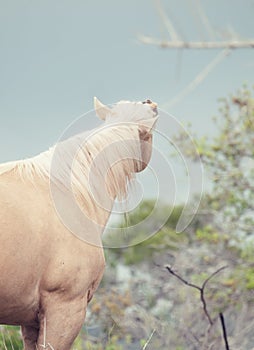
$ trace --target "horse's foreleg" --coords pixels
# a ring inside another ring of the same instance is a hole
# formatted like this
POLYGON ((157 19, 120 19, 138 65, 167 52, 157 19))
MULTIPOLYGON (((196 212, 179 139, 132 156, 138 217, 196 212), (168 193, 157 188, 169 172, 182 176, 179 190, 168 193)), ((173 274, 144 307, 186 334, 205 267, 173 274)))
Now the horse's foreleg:
POLYGON ((37 342, 37 346, 38 350, 70 350, 72 345, 80 330, 84 322, 87 302, 85 298, 80 298, 69 301, 63 301, 57 297, 49 298, 45 301, 43 309, 40 315, 40 327, 39 336, 37 342))
POLYGON ((34 327, 28 326, 21 326, 21 330, 23 339, 24 346, 24 350, 34 350, 36 349, 36 345, 39 333, 39 329, 34 327))

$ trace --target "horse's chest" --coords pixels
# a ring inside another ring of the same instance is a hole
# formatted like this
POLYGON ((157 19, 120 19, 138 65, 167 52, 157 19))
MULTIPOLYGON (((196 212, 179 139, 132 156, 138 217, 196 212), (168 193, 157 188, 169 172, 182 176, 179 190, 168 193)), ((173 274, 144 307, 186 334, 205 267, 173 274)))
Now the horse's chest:
POLYGON ((36 324, 39 307, 39 291, 34 289, 28 292, 26 291, 21 294, 18 290, 14 291, 9 290, 9 293, 6 293, 2 296, 0 292, 1 299, 0 297, 0 324, 8 324, 17 325, 25 323, 30 324, 36 324))
POLYGON ((72 298, 75 295, 88 293, 88 299, 97 287, 104 271, 105 262, 104 258, 103 251, 99 249, 95 249, 87 248, 89 249, 79 250, 76 251, 71 249, 63 251, 59 251, 51 262, 46 271, 42 281, 42 290, 49 292, 57 291, 72 298))

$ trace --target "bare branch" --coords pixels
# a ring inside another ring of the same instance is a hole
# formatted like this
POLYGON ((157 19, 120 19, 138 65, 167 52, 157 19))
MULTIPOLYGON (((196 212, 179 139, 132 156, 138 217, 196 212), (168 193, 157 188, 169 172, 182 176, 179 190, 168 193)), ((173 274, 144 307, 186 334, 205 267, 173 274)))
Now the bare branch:
POLYGON ((164 267, 169 271, 170 275, 171 274, 177 278, 184 284, 191 287, 196 289, 200 291, 201 291, 201 288, 198 286, 189 282, 175 272, 171 267, 167 265, 167 266, 164 267))
POLYGON ((210 275, 204 282, 201 288, 201 289, 205 289, 207 283, 217 274, 228 267, 229 266, 223 266, 221 267, 210 275))
POLYGON ((139 35, 139 39, 143 44, 154 45, 162 48, 173 49, 226 49, 224 48, 233 49, 254 48, 254 39, 244 40, 237 40, 215 41, 185 41, 179 40, 165 41, 142 35, 139 35))
POLYGON ((151 334, 146 342, 142 348, 142 350, 145 350, 146 349, 154 334, 156 330, 154 328, 151 334))
POLYGON ((201 4, 200 0, 195 0, 196 4, 196 8, 201 21, 204 26, 210 37, 210 39, 214 39, 215 38, 214 31, 205 12, 201 5, 201 4))
POLYGON ((165 11, 164 11, 160 0, 157 0, 155 1, 158 12, 167 30, 170 37, 174 42, 174 40, 178 41, 180 38, 168 16, 166 15, 165 11))
POLYGON ((203 309, 204 312, 209 322, 210 326, 212 326, 214 322, 213 321, 208 311, 207 307, 207 303, 205 299, 205 289, 208 282, 217 274, 227 267, 228 266, 224 266, 220 268, 210 275, 203 283, 201 287, 192 283, 189 282, 182 277, 174 271, 171 267, 167 265, 167 266, 164 267, 168 270, 168 272, 177 278, 183 283, 186 285, 196 289, 200 292, 200 299, 202 303, 203 309))
POLYGON ((218 64, 230 53, 230 49, 226 49, 220 52, 219 52, 217 56, 200 72, 198 74, 182 91, 167 103, 166 102, 167 107, 171 107, 180 101, 187 95, 197 87, 206 77, 212 70, 218 64))
POLYGON ((201 288, 200 289, 200 298, 202 302, 203 306, 204 312, 206 315, 209 321, 210 325, 214 324, 211 318, 207 309, 207 304, 205 298, 205 288, 208 282, 217 274, 227 267, 228 266, 223 266, 210 275, 203 283, 201 288))
POLYGON ((223 313, 220 313, 219 315, 222 327, 223 333, 223 337, 225 345, 225 349, 228 350, 229 350, 229 346, 227 337, 227 333, 224 319, 223 313))

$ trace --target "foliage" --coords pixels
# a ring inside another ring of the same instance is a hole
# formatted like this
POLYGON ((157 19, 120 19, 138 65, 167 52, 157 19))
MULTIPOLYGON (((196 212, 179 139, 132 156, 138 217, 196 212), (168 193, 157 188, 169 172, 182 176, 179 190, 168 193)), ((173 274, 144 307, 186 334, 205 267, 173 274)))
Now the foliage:
MULTIPOLYGON (((183 235, 177 235, 174 229, 182 210, 181 206, 177 207, 163 228, 156 235, 136 246, 107 252, 107 259, 112 270, 104 278, 104 287, 112 285, 122 292, 124 287, 131 291, 132 305, 126 305, 121 311, 121 316, 117 321, 120 331, 125 334, 129 333, 134 341, 138 341, 144 344, 144 340, 156 328, 155 334, 149 345, 153 348, 195 349, 200 348, 224 348, 218 315, 222 312, 225 318, 232 347, 241 350, 252 349, 254 341, 251 330, 254 326, 253 302, 254 276, 253 260, 254 250, 253 215, 254 204, 254 102, 250 91, 243 87, 237 94, 221 101, 220 117, 217 118, 218 132, 214 139, 194 137, 206 171, 211 180, 211 191, 204 195, 198 215, 183 235), (168 276, 164 270, 165 263, 172 265, 187 282, 200 285, 215 271, 224 266, 228 266, 206 286, 205 294, 207 309, 213 321, 212 327, 207 333, 207 320, 204 316, 197 291, 191 290, 187 285, 183 285, 172 276, 168 276), (131 272, 131 276, 127 284, 122 285, 118 277, 120 264, 127 264, 131 272), (155 257, 158 255, 165 258, 162 262, 155 257), (110 283, 106 280, 110 274, 110 283)), ((154 203, 147 200, 131 215, 128 223, 134 224, 148 216, 154 203)), ((183 135, 178 135, 177 139, 186 155, 194 160, 196 155, 190 153, 191 149, 183 135)), ((168 210, 167 206, 160 210, 168 210)))
POLYGON ((0 349, 11 350, 18 350, 22 349, 22 347, 23 343, 21 338, 20 327, 8 326, 0 326, 0 349))
MULTIPOLYGON (((226 99, 220 99, 220 117, 214 118, 218 128, 218 133, 216 137, 211 140, 206 137, 194 137, 199 153, 206 170, 209 174, 212 181, 212 190, 210 194, 206 196, 206 204, 203 206, 213 214, 213 225, 217 225, 221 230, 231 235, 236 245, 244 243, 242 237, 253 236, 254 218, 254 128, 254 99, 251 91, 244 87, 235 94, 226 99)), ((184 135, 181 134, 176 137, 177 141, 183 143, 186 156, 191 157, 197 156, 189 153, 191 148, 190 148, 184 139, 184 135)))
POLYGON ((82 332, 76 340, 73 346, 73 350, 123 350, 122 346, 118 344, 118 338, 116 337, 112 337, 108 340, 106 345, 103 345, 103 344, 96 341, 82 339, 82 332))
POLYGON ((91 311, 94 316, 99 314, 100 318, 100 325, 105 331, 108 327, 112 327, 111 334, 117 334, 117 326, 115 328, 116 320, 123 315, 124 309, 132 304, 131 294, 127 291, 120 293, 112 288, 109 291, 104 288, 100 289, 99 297, 95 296, 91 304, 91 311))
MULTIPOLYGON (((153 258, 156 253, 162 253, 169 250, 177 250, 180 242, 185 240, 187 236, 176 234, 175 229, 183 208, 181 205, 171 208, 166 205, 160 208, 160 214, 165 215, 161 212, 171 213, 170 214, 164 226, 155 234, 151 237, 136 245, 131 246, 127 248, 121 248, 110 251, 111 258, 110 262, 117 261, 121 257, 126 265, 134 265, 153 258)), ((128 225, 134 225, 143 221, 151 212, 156 203, 150 199, 142 202, 138 209, 129 215, 127 222, 122 223, 121 227, 128 225)), ((141 225, 140 231, 147 229, 141 225)), ((156 216, 154 220, 156 221, 156 216)))
POLYGON ((250 290, 254 290, 254 268, 252 267, 248 267, 248 268, 245 274, 246 282, 246 288, 250 290))

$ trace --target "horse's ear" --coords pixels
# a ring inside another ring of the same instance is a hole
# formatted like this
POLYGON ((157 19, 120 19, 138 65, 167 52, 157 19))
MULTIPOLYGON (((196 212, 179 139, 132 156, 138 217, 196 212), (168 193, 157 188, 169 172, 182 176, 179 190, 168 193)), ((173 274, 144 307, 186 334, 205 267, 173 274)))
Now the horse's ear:
POLYGON ((94 99, 94 107, 96 114, 100 119, 105 120, 107 115, 111 113, 111 109, 105 105, 100 102, 95 96, 94 99))

